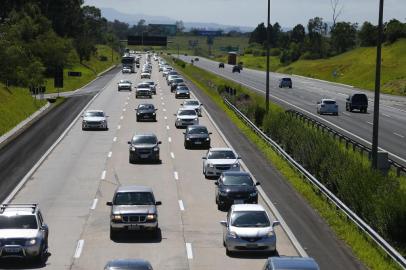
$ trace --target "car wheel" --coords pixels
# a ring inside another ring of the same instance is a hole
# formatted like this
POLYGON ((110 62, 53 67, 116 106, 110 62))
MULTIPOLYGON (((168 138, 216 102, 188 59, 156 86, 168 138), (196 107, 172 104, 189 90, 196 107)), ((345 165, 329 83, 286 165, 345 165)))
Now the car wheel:
POLYGON ((113 240, 117 237, 117 231, 115 230, 110 226, 110 239, 113 240))
POLYGON ((136 119, 136 122, 140 122, 140 120, 138 116, 136 119))
POLYGON ((349 111, 352 112, 353 110, 351 105, 349 105, 349 111))
POLYGON ((235 253, 229 250, 228 249, 226 246, 226 255, 231 257, 231 256, 235 255, 233 254, 235 253))
POLYGON ((45 262, 47 258, 47 249, 43 243, 40 248, 40 250, 41 250, 39 255, 37 255, 34 259, 34 261, 40 265, 43 265, 45 262))
POLYGON ((134 164, 135 163, 135 159, 133 155, 131 153, 129 156, 129 162, 130 164, 134 164))

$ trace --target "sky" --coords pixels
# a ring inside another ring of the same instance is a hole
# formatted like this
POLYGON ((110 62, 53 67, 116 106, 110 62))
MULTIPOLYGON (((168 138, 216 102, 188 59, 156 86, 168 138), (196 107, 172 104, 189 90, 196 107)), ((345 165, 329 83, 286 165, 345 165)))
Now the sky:
MULTIPOLYGON (((266 22, 267 10, 267 0, 85 0, 85 4, 99 7, 108 7, 113 8, 121 12, 133 14, 143 14, 157 16, 165 16, 177 20, 182 20, 186 22, 206 22, 240 26, 255 26, 262 22, 266 22)), ((271 0, 271 22, 277 22, 284 27, 291 27, 299 23, 306 25, 309 19, 317 16, 322 18, 326 21, 332 21, 332 15, 331 0, 271 0)), ((345 21, 362 23, 367 20, 377 25, 379 0, 338 0, 343 7, 342 14, 337 21, 345 21)), ((394 18, 406 23, 406 0, 385 0, 384 13, 385 21, 394 18)))

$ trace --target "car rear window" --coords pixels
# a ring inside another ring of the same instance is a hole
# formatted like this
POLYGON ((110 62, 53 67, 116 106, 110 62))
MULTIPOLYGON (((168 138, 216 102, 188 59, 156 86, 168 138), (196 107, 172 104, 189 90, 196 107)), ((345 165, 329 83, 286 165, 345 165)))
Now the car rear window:
POLYGON ((283 78, 282 81, 287 82, 291 82, 291 79, 289 78, 283 78))
POLYGON ((328 105, 336 104, 336 101, 328 100, 327 100, 322 103, 326 104, 330 104, 328 105))
POLYGON ((353 102, 366 103, 368 102, 367 96, 364 94, 355 94, 354 96, 353 94, 352 100, 353 102))
POLYGON ((120 192, 118 193, 117 193, 114 200, 114 204, 117 205, 151 205, 155 204, 153 195, 149 192, 120 192))

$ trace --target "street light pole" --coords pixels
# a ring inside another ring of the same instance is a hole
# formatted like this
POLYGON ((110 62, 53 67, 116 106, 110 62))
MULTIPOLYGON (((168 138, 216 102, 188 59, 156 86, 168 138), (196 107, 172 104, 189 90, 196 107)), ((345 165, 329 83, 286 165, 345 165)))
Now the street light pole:
POLYGON ((379 111, 380 95, 381 73, 381 53, 382 47, 383 25, 383 12, 384 0, 380 0, 379 13, 378 35, 377 44, 376 72, 375 83, 374 107, 373 127, 372 150, 372 168, 377 169, 378 167, 378 148, 379 126, 379 111))
POLYGON ((267 26, 267 31, 266 50, 266 62, 267 60, 266 66, 267 70, 266 71, 266 111, 268 114, 269 110, 269 97, 270 91, 269 89, 270 85, 270 80, 269 76, 270 70, 270 63, 269 65, 270 57, 270 0, 268 0, 268 7, 267 26))

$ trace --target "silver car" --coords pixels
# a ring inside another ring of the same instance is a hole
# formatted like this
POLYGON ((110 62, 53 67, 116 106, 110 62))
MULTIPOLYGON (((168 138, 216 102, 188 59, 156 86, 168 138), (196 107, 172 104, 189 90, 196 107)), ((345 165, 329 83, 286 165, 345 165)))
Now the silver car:
POLYGON ((186 127, 190 125, 198 125, 199 123, 199 119, 197 114, 195 110, 193 109, 184 108, 180 108, 176 114, 173 114, 176 116, 175 127, 177 128, 186 127))
POLYGON ((203 104, 202 104, 197 100, 186 100, 188 101, 184 101, 181 105, 186 108, 191 108, 195 110, 200 118, 202 115, 202 108, 203 104))
POLYGON ((265 270, 318 270, 320 269, 317 263, 313 258, 307 257, 298 257, 284 256, 282 257, 272 257, 268 258, 263 268, 265 270))
POLYGON ((205 157, 203 157, 203 173, 206 178, 213 177, 219 177, 223 172, 228 171, 240 171, 240 165, 239 161, 240 157, 230 148, 211 148, 207 153, 205 157))
POLYGON ((275 253, 276 251, 276 236, 274 231, 274 227, 280 224, 279 221, 273 221, 262 206, 257 204, 238 204, 232 205, 227 215, 227 220, 219 222, 223 227, 223 243, 226 249, 227 255, 232 255, 233 252, 253 251, 275 253))
POLYGON ((331 99, 321 99, 321 101, 319 102, 317 102, 317 113, 321 115, 322 114, 327 114, 338 115, 338 105, 335 100, 331 99))
POLYGON ((118 91, 125 90, 132 91, 132 82, 127 80, 120 80, 118 83, 118 91))
POLYGON ((150 231, 157 232, 159 228, 158 225, 158 215, 157 206, 163 204, 159 201, 155 201, 154 193, 151 188, 143 186, 120 186, 115 192, 112 202, 107 202, 106 205, 111 206, 110 225, 110 237, 113 239, 118 231, 124 230, 129 231, 149 230, 150 231))
POLYGON ((88 110, 83 114, 82 118, 82 130, 95 129, 99 129, 108 130, 107 116, 105 114, 102 110, 88 110))
POLYGON ((19 258, 33 258, 42 263, 44 263, 47 258, 48 252, 48 238, 49 232, 48 227, 44 222, 42 215, 37 204, 4 204, 0 206, 0 258, 12 257, 19 258))

